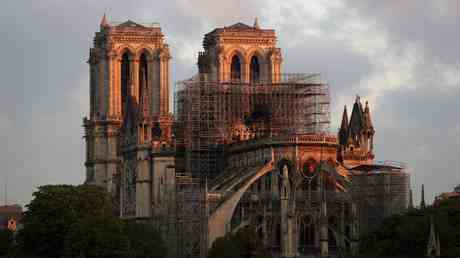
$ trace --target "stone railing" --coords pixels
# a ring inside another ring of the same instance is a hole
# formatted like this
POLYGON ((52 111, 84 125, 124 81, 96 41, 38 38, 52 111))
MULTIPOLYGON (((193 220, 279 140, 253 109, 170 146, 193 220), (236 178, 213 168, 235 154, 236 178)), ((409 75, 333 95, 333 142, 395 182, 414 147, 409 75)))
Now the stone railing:
POLYGON ((337 137, 333 135, 319 134, 310 134, 306 135, 283 136, 263 137, 265 138, 251 139, 246 141, 231 143, 228 148, 230 152, 239 150, 257 148, 261 146, 274 145, 298 145, 296 144, 305 145, 303 144, 312 145, 316 145, 335 146, 338 144, 337 137))

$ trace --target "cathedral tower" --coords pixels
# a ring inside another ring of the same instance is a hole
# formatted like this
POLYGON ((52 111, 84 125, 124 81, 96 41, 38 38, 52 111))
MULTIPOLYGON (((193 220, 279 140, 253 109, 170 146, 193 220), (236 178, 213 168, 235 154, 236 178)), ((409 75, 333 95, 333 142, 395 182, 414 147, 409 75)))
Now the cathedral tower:
MULTIPOLYGON (((169 66, 170 58, 169 47, 165 43, 161 28, 156 24, 135 23, 129 20, 123 23, 109 22, 105 15, 100 24, 100 30, 95 34, 93 46, 90 50, 89 60, 90 74, 90 113, 89 118, 84 118, 84 122, 86 145, 86 183, 103 186, 115 195, 119 187, 120 174, 131 156, 139 154, 127 153, 126 149, 139 150, 138 146, 150 147, 154 144, 160 145, 171 144, 171 133, 172 117, 169 111, 169 66)), ((133 166, 144 167, 136 161, 133 166)), ((149 157, 146 151, 144 156, 149 157)))
POLYGON ((278 82, 280 78, 282 59, 280 49, 276 47, 277 38, 274 30, 270 29, 261 29, 256 18, 254 25, 250 26, 242 23, 237 23, 228 27, 217 28, 205 35, 203 42, 204 51, 199 53, 198 64, 200 74, 210 76, 205 80, 212 81, 238 81, 246 83, 255 83, 264 82, 273 83, 278 82))
POLYGON ((364 109, 359 96, 357 96, 351 114, 349 121, 346 106, 345 106, 342 119, 341 127, 338 134, 339 143, 338 158, 342 163, 348 167, 352 167, 364 164, 372 164, 374 159, 373 146, 373 138, 375 131, 372 122, 369 106, 367 100, 364 109))

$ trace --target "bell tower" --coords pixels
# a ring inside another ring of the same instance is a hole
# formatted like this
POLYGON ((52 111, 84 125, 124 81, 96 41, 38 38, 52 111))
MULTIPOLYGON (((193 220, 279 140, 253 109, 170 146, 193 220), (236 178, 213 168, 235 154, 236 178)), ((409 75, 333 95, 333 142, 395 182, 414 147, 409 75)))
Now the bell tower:
POLYGON ((207 76, 206 80, 215 81, 236 81, 246 83, 275 83, 280 81, 280 77, 282 60, 280 48, 276 46, 277 40, 275 31, 271 29, 261 29, 257 17, 252 27, 243 23, 237 23, 228 27, 218 28, 205 35, 203 42, 204 51, 199 53, 198 62, 199 71, 201 75, 207 76))
POLYGON ((100 24, 100 29, 95 35, 88 62, 90 71, 90 107, 89 118, 85 117, 83 123, 85 129, 86 151, 86 183, 104 186, 109 192, 116 193, 125 161, 129 159, 126 149, 134 146, 160 144, 167 145, 171 143, 171 127, 173 120, 169 110, 169 63, 171 58, 168 45, 164 41, 164 36, 158 24, 137 23, 129 20, 125 22, 109 22, 104 14, 100 24))

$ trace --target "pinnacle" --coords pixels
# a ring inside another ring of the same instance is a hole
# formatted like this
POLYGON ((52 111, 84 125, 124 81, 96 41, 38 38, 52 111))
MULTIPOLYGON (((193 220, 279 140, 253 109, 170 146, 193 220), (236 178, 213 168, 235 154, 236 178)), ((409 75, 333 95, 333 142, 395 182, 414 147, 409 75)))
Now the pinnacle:
POLYGON ((109 25, 106 17, 106 16, 105 12, 100 23, 100 25, 101 27, 105 27, 109 25))
POLYGON ((258 17, 256 17, 254 22, 254 26, 253 27, 257 29, 260 29, 258 17))

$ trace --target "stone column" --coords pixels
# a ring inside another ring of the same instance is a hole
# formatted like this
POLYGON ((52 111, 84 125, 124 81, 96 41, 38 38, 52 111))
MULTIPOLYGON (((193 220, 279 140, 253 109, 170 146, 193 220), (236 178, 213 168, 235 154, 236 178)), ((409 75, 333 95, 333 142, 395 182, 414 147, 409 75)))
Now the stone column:
POLYGON ((328 254, 328 230, 327 211, 327 206, 326 201, 323 200, 321 203, 321 207, 320 224, 320 251, 322 256, 327 256, 328 254))
POLYGON ((282 173, 282 187, 280 195, 281 203, 281 257, 285 258, 290 256, 291 252, 291 248, 292 226, 290 220, 289 208, 290 192, 290 184, 288 174, 288 169, 287 165, 284 165, 282 173))
POLYGON ((95 51, 91 51, 90 57, 88 61, 89 66, 90 80, 90 93, 89 91, 90 99, 90 119, 94 119, 97 105, 96 106, 97 101, 98 89, 98 79, 97 62, 98 64, 97 58, 93 52, 95 51))
POLYGON ((98 105, 98 110, 96 110, 96 115, 97 117, 99 113, 99 117, 105 115, 105 107, 104 103, 105 101, 104 96, 106 95, 104 91, 105 87, 105 82, 106 72, 105 67, 106 69, 106 61, 102 58, 98 64, 98 81, 97 85, 98 85, 97 89, 98 93, 98 99, 96 100, 98 105))
POLYGON ((147 149, 139 150, 137 160, 138 164, 137 167, 136 190, 136 218, 141 219, 146 219, 151 217, 151 202, 152 204, 151 195, 151 190, 150 188, 152 180, 151 181, 150 164, 149 153, 147 149))
POLYGON ((216 77, 218 81, 224 81, 226 79, 225 76, 225 58, 223 54, 222 54, 218 56, 217 60, 218 64, 217 63, 218 68, 217 71, 217 75, 216 77))
POLYGON ((136 58, 132 60, 132 64, 131 67, 133 68, 132 71, 132 88, 131 90, 133 98, 136 102, 138 104, 140 103, 139 96, 139 86, 140 88, 139 81, 139 60, 136 56, 136 58))
POLYGON ((321 170, 319 175, 320 183, 320 190, 321 196, 320 201, 321 199, 320 208, 320 252, 322 256, 327 256, 328 254, 328 222, 327 209, 326 192, 325 181, 324 183, 322 172, 323 174, 322 168, 322 164, 321 166, 321 170))
POLYGON ((115 107, 115 115, 119 118, 117 119, 121 119, 121 109, 122 111, 121 102, 121 60, 118 56, 115 60, 114 74, 115 73, 113 85, 115 94, 115 98, 114 103, 115 107))
POLYGON ((250 82, 250 60, 247 60, 248 57, 246 55, 241 62, 241 77, 242 81, 246 83, 250 82))
POLYGON ((339 234, 336 234, 339 236, 337 240, 339 247, 343 249, 346 245, 345 244, 345 213, 346 205, 343 203, 341 206, 340 218, 339 225, 339 234))
POLYGON ((165 45, 160 51, 159 57, 160 65, 160 70, 159 74, 160 74, 159 80, 160 90, 160 114, 161 116, 168 115, 169 113, 169 61, 171 57, 169 53, 169 49, 167 45, 165 45))
POLYGON ((157 96, 156 98, 157 93, 155 90, 155 82, 158 78, 157 74, 155 72, 155 67, 156 65, 155 60, 152 56, 147 59, 148 65, 147 74, 147 78, 148 86, 147 84, 150 103, 149 102, 150 114, 153 115, 157 115, 158 111, 155 108, 158 101, 157 96))
POLYGON ((358 243, 359 239, 358 222, 358 216, 357 205, 354 203, 352 203, 351 206, 352 228, 351 226, 351 251, 352 255, 357 255, 358 253, 358 243))
POLYGON ((110 51, 107 55, 107 88, 108 92, 107 97, 108 98, 107 103, 107 117, 110 119, 114 117, 115 113, 115 107, 114 109, 115 103, 115 85, 114 74, 115 76, 114 70, 116 54, 110 51))

